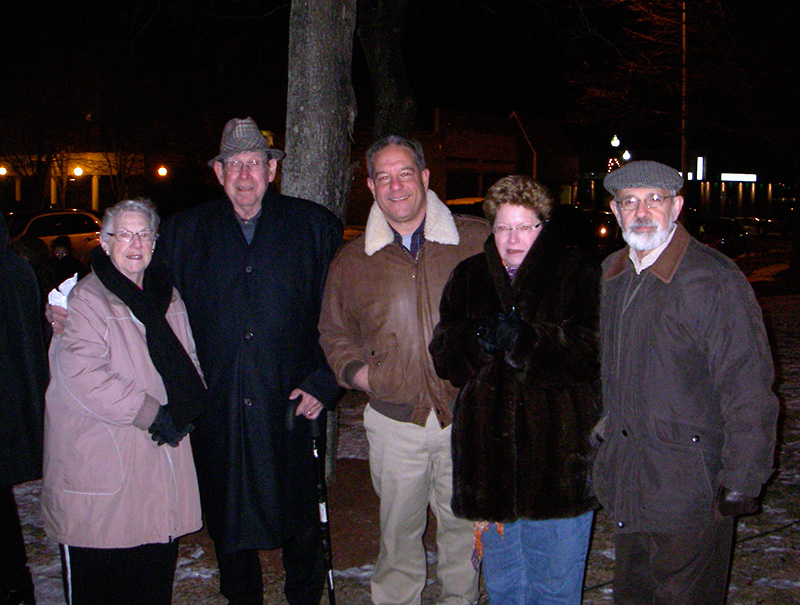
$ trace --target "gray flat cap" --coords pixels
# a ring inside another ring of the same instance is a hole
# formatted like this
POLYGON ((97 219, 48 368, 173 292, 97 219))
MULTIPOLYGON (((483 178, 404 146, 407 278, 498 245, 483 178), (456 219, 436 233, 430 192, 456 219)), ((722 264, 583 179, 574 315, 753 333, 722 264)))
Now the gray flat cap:
POLYGON ((219 161, 221 162, 240 153, 254 151, 265 151, 269 157, 280 161, 286 154, 281 150, 272 148, 271 144, 259 129, 253 118, 249 117, 244 119, 235 118, 228 121, 224 128, 220 146, 220 153, 208 162, 209 166, 213 166, 214 162, 219 161))
POLYGON ((682 188, 684 180, 678 171, 668 166, 658 162, 646 160, 628 162, 605 176, 603 184, 606 190, 613 195, 620 189, 631 188, 659 188, 677 192, 682 188))

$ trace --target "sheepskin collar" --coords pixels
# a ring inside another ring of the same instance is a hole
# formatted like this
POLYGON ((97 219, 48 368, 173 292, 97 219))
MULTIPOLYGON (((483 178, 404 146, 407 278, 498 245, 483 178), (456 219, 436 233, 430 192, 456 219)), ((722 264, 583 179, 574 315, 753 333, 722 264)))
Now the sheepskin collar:
MULTIPOLYGON (((451 212, 430 188, 427 192, 426 205, 426 213, 424 227, 424 236, 425 240, 447 245, 459 245, 459 234, 451 212)), ((369 215, 365 230, 364 242, 366 255, 371 256, 394 241, 394 232, 376 202, 374 202, 369 215)))

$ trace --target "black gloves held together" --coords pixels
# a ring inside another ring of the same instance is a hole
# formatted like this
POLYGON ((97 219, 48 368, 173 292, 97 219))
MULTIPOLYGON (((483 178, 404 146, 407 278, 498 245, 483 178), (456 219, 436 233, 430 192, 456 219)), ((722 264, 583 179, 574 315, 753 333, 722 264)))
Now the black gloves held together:
POLYGON ((168 409, 169 405, 160 407, 155 419, 147 431, 152 434, 152 439, 160 446, 167 444, 172 447, 177 447, 180 441, 190 432, 195 428, 193 424, 189 424, 180 430, 175 427, 173 418, 168 409))
POLYGON ((522 322, 518 312, 515 307, 510 313, 498 313, 496 317, 491 320, 488 325, 479 326, 477 337, 479 346, 485 353, 490 354, 500 351, 508 352, 513 348, 517 340, 522 322))

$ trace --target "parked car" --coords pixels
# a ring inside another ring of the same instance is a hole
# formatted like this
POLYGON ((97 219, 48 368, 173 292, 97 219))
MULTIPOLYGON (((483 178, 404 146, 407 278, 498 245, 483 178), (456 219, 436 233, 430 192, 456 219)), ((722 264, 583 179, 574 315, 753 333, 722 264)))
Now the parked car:
MULTIPOLYGON (((587 210, 578 206, 562 204, 557 204, 552 211, 551 221, 559 230, 567 245, 574 246, 588 251, 601 257, 606 256, 624 245, 620 233, 617 222, 612 212, 599 210, 587 210)), ((483 198, 459 198, 445 201, 452 213, 484 217, 482 208, 483 198)))
POLYGON ((12 242, 26 236, 37 237, 49 246, 54 238, 63 235, 68 235, 71 241, 74 255, 83 262, 88 262, 89 252, 99 244, 99 237, 101 226, 101 220, 90 212, 81 210, 68 209, 48 212, 36 216, 29 220, 24 228, 16 235, 12 237, 12 242))
POLYGON ((485 218, 482 207, 484 198, 478 197, 468 197, 466 198, 458 198, 446 200, 445 203, 453 214, 460 214, 480 217, 485 218))
POLYGON ((14 238, 22 232, 28 223, 36 214, 34 211, 24 210, 18 210, 4 213, 4 218, 8 229, 9 237, 14 238))
POLYGON ((745 234, 749 236, 754 235, 764 236, 767 235, 779 235, 784 236, 788 234, 788 226, 787 221, 783 220, 758 217, 738 217, 734 219, 743 227, 745 234))
POLYGON ((744 227, 736 219, 725 217, 714 216, 704 213, 700 213, 693 209, 684 208, 682 215, 682 220, 688 232, 701 242, 715 249, 732 258, 739 256, 747 252, 748 246, 747 237, 744 227))
POLYGON ((624 245, 617 222, 612 212, 600 210, 584 209, 578 206, 564 204, 554 206, 551 215, 551 223, 558 228, 564 241, 567 245, 582 249, 601 258, 605 258, 609 254, 620 248, 624 245))

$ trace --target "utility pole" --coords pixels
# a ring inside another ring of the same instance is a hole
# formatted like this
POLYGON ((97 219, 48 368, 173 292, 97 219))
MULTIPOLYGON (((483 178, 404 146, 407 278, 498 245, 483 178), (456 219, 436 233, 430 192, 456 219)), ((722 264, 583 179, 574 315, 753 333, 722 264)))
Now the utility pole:
POLYGON ((687 116, 688 112, 687 91, 687 35, 686 12, 686 1, 682 0, 682 72, 681 76, 682 80, 681 85, 681 155, 680 162, 681 172, 686 179, 688 166, 687 163, 687 116))

